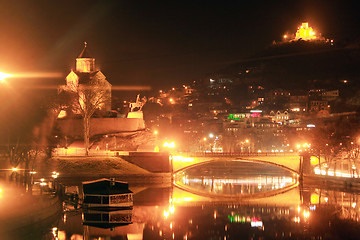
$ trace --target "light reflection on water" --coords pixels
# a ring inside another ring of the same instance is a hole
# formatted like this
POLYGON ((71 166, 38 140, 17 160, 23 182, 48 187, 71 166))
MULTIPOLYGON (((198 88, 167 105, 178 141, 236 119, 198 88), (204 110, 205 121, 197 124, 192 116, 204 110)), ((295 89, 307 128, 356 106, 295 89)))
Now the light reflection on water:
POLYGON ((294 185, 297 181, 297 175, 285 169, 275 166, 261 163, 244 161, 225 161, 221 162, 215 162, 202 165, 179 172, 175 176, 175 184, 190 191, 193 191, 199 194, 210 194, 215 197, 228 196, 252 196, 259 193, 264 193, 275 190, 282 189, 294 185))
POLYGON ((282 194, 289 194, 283 198, 291 199, 288 204, 271 203, 267 197, 255 203, 236 201, 225 201, 217 202, 195 199, 189 202, 176 202, 174 198, 180 198, 183 193, 178 189, 172 188, 164 189, 148 189, 146 194, 134 196, 134 200, 139 197, 148 199, 149 203, 142 199, 140 204, 135 204, 132 213, 132 224, 106 229, 90 226, 82 225, 81 212, 66 212, 66 221, 59 222, 58 233, 59 239, 71 239, 96 239, 100 237, 108 239, 256 239, 260 238, 271 239, 308 239, 312 237, 316 239, 324 238, 337 239, 351 239, 352 234, 357 237, 360 232, 358 223, 359 209, 354 207, 358 201, 358 195, 353 193, 347 193, 321 189, 307 188, 293 190, 282 194), (168 201, 151 202, 151 197, 156 195, 159 191, 168 192, 168 201), (323 197, 314 198, 314 194, 323 197), (300 190, 303 194, 296 195, 300 190), (345 236, 343 238, 337 236, 345 236))
POLYGON ((223 179, 207 178, 199 179, 193 178, 183 177, 182 184, 195 190, 213 193, 223 195, 231 195, 254 194, 274 190, 286 187, 291 185, 295 183, 295 179, 291 177, 262 177, 260 176, 258 177, 238 179, 223 179))
MULTIPOLYGON (((41 240, 56 239, 62 240, 69 239, 210 239, 311 239, 329 238, 334 239, 355 239, 360 233, 359 227, 360 203, 358 193, 326 189, 320 186, 308 186, 296 187, 276 195, 266 196, 260 196, 256 195, 256 199, 217 199, 212 196, 201 196, 176 187, 168 186, 135 186, 129 183, 130 188, 134 193, 134 208, 130 211, 122 212, 131 218, 131 223, 111 228, 102 228, 83 224, 83 211, 74 209, 71 205, 65 205, 66 209, 51 226, 43 236, 41 240)), ((210 187, 211 183, 222 185, 230 184, 248 186, 256 188, 260 182, 262 189, 269 189, 273 186, 284 184, 291 184, 292 173, 285 170, 265 165, 244 165, 239 169, 235 167, 236 163, 216 164, 187 170, 187 179, 202 179, 200 180, 189 181, 190 186, 206 182, 210 187), (255 175, 256 171, 263 170, 264 166, 269 171, 260 177, 255 175)), ((220 195, 228 192, 221 190, 220 195)))

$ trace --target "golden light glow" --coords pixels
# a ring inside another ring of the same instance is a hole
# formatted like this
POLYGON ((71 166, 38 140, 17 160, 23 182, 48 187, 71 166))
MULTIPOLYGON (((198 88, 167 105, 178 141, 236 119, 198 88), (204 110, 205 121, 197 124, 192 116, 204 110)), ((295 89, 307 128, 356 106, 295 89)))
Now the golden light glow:
POLYGON ((152 89, 151 86, 141 85, 127 86, 113 85, 112 88, 112 90, 125 91, 135 91, 133 90, 140 91, 147 91, 152 89))
POLYGON ((310 212, 305 210, 304 209, 303 214, 304 218, 306 219, 310 217, 310 212))
POLYGON ((19 73, 12 75, 13 77, 20 78, 63 78, 63 74, 59 72, 28 72, 24 73, 19 73))
POLYGON ((169 211, 164 210, 163 214, 166 220, 166 217, 167 219, 170 214, 169 211))
POLYGON ((185 197, 178 196, 180 197, 174 197, 174 203, 181 204, 181 203, 194 201, 196 200, 192 197, 190 197, 188 196, 189 197, 183 196, 185 197))
POLYGON ((163 145, 163 147, 168 148, 175 148, 175 142, 165 142, 163 145))
POLYGON ((313 40, 317 39, 315 32, 311 26, 310 28, 308 22, 304 22, 298 29, 295 36, 295 40, 299 40, 300 39, 308 41, 309 40, 313 40))
POLYGON ((317 157, 313 156, 311 156, 310 159, 311 164, 314 165, 318 165, 319 163, 319 159, 317 157))
POLYGON ((172 215, 175 211, 175 208, 172 204, 170 207, 169 205, 169 211, 172 215))
POLYGON ((194 160, 193 158, 187 157, 177 156, 173 156, 173 161, 176 162, 193 162, 194 160))
POLYGON ((12 168, 12 172, 13 171, 15 172, 19 170, 16 168, 12 168))
POLYGON ((55 178, 57 178, 59 175, 59 173, 55 171, 52 172, 52 177, 55 178))
POLYGON ((310 143, 304 143, 303 146, 304 147, 308 148, 312 146, 311 145, 310 143))
POLYGON ((61 110, 59 114, 58 113, 58 118, 61 118, 59 119, 66 117, 67 115, 65 110, 61 110))
POLYGON ((4 82, 6 78, 12 77, 13 75, 1 72, 0 73, 0 82, 4 82))
POLYGON ((319 195, 317 194, 313 194, 315 193, 311 194, 311 200, 310 198, 311 204, 318 204, 319 202, 319 195))

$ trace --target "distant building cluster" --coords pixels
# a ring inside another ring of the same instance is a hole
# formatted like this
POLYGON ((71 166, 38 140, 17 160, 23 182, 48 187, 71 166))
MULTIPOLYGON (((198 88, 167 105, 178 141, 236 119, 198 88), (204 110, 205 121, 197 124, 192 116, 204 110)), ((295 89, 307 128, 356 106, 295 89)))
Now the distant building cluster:
MULTIPOLYGON (((235 153, 258 152, 289 152, 298 151, 303 148, 311 146, 310 142, 314 142, 314 135, 319 128, 329 126, 344 116, 348 118, 354 115, 354 112, 344 112, 339 106, 341 89, 326 88, 296 89, 269 89, 257 83, 255 79, 215 75, 193 84, 171 89, 167 91, 161 90, 158 97, 151 99, 163 106, 164 112, 147 119, 147 126, 167 137, 175 138, 178 142, 179 151, 190 152, 222 152, 235 153)), ((243 74, 249 74, 253 70, 247 69, 243 74)))

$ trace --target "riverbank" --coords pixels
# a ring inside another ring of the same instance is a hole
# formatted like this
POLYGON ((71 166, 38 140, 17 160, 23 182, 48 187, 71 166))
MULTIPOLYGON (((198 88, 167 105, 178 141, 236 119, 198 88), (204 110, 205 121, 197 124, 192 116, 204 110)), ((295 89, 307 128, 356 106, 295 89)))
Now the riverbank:
POLYGON ((39 165, 39 175, 47 177, 51 175, 52 171, 55 171, 59 173, 59 178, 64 181, 68 179, 93 179, 106 177, 107 178, 113 177, 119 180, 129 181, 133 182, 162 183, 171 181, 171 173, 154 173, 140 167, 127 161, 120 157, 113 157, 107 156, 101 157, 95 156, 97 157, 56 157, 49 159, 43 161, 41 165, 39 165))

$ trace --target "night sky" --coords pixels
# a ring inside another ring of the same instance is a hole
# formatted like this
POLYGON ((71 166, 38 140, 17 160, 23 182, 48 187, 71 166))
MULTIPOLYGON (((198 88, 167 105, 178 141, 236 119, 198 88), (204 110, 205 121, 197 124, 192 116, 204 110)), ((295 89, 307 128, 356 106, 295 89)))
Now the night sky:
POLYGON ((82 50, 84 41, 88 42, 89 50, 96 59, 97 64, 105 74, 112 85, 149 85, 156 89, 176 86, 196 80, 216 71, 227 65, 246 58, 268 46, 274 40, 278 41, 286 31, 294 33, 301 22, 308 21, 315 31, 321 32, 323 36, 337 40, 355 40, 360 38, 360 17, 358 5, 348 1, 271 1, 222 1, 155 1, 89 0, 85 1, 69 0, 22 0, 10 1, 0 0, 0 72, 34 72, 49 71, 60 72, 65 76, 75 64, 75 59, 82 50))

